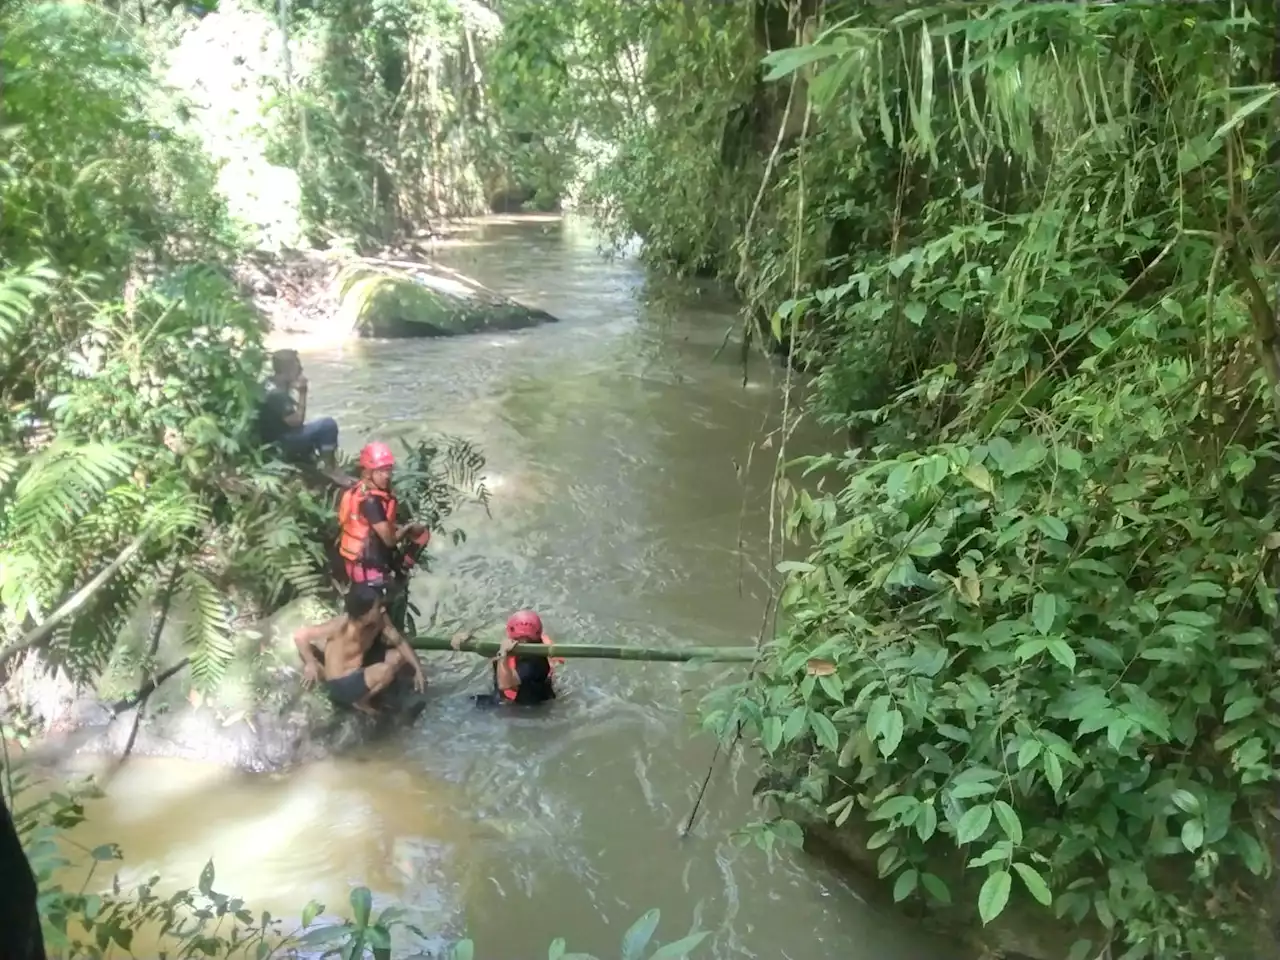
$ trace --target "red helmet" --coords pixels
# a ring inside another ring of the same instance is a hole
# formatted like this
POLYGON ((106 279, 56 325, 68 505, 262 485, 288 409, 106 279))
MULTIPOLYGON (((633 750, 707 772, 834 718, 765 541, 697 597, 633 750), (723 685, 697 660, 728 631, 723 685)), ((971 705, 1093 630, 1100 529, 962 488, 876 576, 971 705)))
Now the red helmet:
POLYGON ((359 459, 360 466, 364 469, 375 470, 392 467, 395 463, 395 458, 389 446, 382 442, 375 441, 369 443, 362 449, 359 459))
POLYGON ((515 640, 541 640, 543 629, 542 621, 537 613, 531 610, 521 610, 512 615, 507 622, 506 631, 508 638, 515 640))

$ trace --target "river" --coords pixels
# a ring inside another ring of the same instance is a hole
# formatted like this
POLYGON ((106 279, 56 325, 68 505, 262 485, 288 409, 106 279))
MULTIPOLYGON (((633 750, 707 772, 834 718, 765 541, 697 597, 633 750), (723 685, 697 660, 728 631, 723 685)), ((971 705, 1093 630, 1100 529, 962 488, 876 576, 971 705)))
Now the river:
MULTIPOLYGON (((350 885, 370 885, 379 904, 403 903, 426 929, 472 935, 479 956, 505 960, 538 956, 560 935, 572 950, 616 957, 624 929, 648 908, 661 908, 660 942, 700 927, 713 935, 696 957, 899 960, 944 959, 950 952, 869 906, 812 858, 735 847, 729 836, 752 817, 752 762, 721 763, 692 836, 679 836, 713 752, 713 739, 697 730, 696 705, 720 671, 674 665, 575 661, 563 669, 562 696, 548 711, 526 716, 475 709, 464 694, 486 684, 477 659, 433 654, 426 666, 437 695, 416 727, 395 744, 277 776, 250 776, 168 761, 130 760, 90 810, 91 836, 121 843, 129 871, 192 881, 210 856, 218 867, 217 887, 279 914, 294 915, 309 898, 344 907, 350 885)), ((489 628, 517 606, 536 606, 555 639, 617 643, 726 645, 753 643, 761 625, 768 538, 767 490, 775 449, 758 449, 779 422, 781 406, 773 367, 755 358, 745 388, 736 348, 717 353, 735 316, 731 301, 692 282, 653 282, 632 259, 603 260, 588 228, 569 220, 492 221, 440 248, 440 260, 499 291, 555 313, 562 322, 519 333, 393 343, 366 342, 301 351, 311 385, 311 416, 334 415, 342 423, 345 449, 354 452, 368 437, 413 439, 431 431, 464 435, 481 445, 489 460, 493 516, 470 512, 465 544, 436 548, 435 570, 415 583, 417 601, 447 621, 489 628)), ((792 449, 816 448, 821 438, 812 430, 792 436, 792 449)))

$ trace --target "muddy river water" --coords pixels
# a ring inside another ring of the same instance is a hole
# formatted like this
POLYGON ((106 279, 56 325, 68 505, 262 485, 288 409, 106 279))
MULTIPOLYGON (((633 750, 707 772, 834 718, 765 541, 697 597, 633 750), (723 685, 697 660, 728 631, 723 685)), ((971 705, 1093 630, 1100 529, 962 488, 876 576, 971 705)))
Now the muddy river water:
MULTIPOLYGON (((351 885, 367 884, 379 903, 402 903, 425 929, 473 935, 479 957, 512 960, 543 956, 550 940, 563 935, 572 950, 616 957, 622 933, 645 909, 661 908, 663 942, 698 928, 712 933, 699 958, 930 960, 948 955, 904 921, 871 908, 812 858, 737 848, 729 836, 752 817, 752 762, 721 764, 693 835, 679 835, 713 751, 713 739, 698 731, 697 704, 721 671, 675 665, 575 661, 564 669, 562 697, 548 712, 526 716, 475 709, 465 695, 486 683, 478 660, 432 655, 426 665, 437 695, 413 730, 361 757, 329 761, 278 776, 251 776, 169 761, 130 760, 90 810, 92 836, 121 843, 131 875, 154 871, 189 884, 212 856, 219 886, 277 914, 295 914, 309 898, 344 906, 351 885)), ((370 436, 413 439, 431 432, 458 433, 479 443, 488 457, 493 516, 467 515, 468 541, 439 550, 434 573, 415 582, 415 596, 443 624, 491 625, 517 606, 536 605, 556 639, 624 644, 751 644, 760 628, 768 538, 767 489, 774 453, 757 448, 778 422, 780 405, 770 366, 755 360, 745 388, 736 348, 716 354, 735 315, 731 302, 692 283, 655 284, 633 260, 603 260, 587 227, 560 221, 495 222, 442 247, 440 260, 496 289, 556 314, 562 322, 523 332, 416 342, 361 343, 301 351, 311 384, 311 416, 335 415, 352 453, 370 436)), ((797 433, 793 445, 817 447, 816 435, 797 433)))

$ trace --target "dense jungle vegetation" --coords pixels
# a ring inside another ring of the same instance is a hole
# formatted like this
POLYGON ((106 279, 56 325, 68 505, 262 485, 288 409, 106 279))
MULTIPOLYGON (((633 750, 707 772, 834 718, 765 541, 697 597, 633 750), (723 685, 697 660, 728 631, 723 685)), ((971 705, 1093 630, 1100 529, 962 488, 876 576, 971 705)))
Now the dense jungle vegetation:
MULTIPOLYGON (((621 5, 588 1, 517 11, 504 34, 504 56, 518 48, 566 134, 609 144, 583 194, 620 238, 638 232, 654 265, 733 278, 748 305, 747 338, 759 336, 815 376, 805 413, 847 428, 852 447, 804 466, 842 471, 839 490, 798 493, 786 503, 788 531, 817 546, 783 565, 785 623, 762 670, 711 705, 711 726, 752 730, 777 773, 768 792, 803 819, 870 825, 864 838, 895 898, 970 903, 987 923, 1016 901, 1042 905, 1078 931, 1073 957, 1257 956, 1258 917, 1267 915, 1277 737, 1275 623, 1276 220, 1277 12, 1263 3, 808 3, 621 5)), ((776 821, 776 836, 795 838, 790 820, 776 821)))
POLYGON ((1073 958, 1264 956, 1256 940, 1270 922, 1278 714, 1275 691, 1277 326, 1276 137, 1280 17, 1261 0, 935 3, 537 0, 312 0, 218 11, 261 30, 262 115, 217 126, 163 88, 164 62, 203 12, 160 6, 13 3, 0 10, 4 88, 0 266, 0 600, 5 618, 0 663, 36 646, 90 672, 108 658, 121 620, 139 601, 181 590, 192 606, 192 664, 213 682, 235 618, 225 586, 261 582, 277 597, 320 586, 313 528, 325 506, 249 448, 254 388, 262 372, 262 330, 232 280, 236 255, 269 234, 362 245, 392 244, 448 216, 516 202, 584 207, 620 242, 639 234, 653 268, 723 276, 744 300, 743 343, 786 358, 790 411, 843 428, 851 445, 823 458, 779 469, 839 471, 831 490, 779 484, 778 508, 801 551, 781 563, 780 632, 750 680, 711 699, 706 723, 727 738, 754 737, 773 771, 766 795, 782 807, 767 836, 789 842, 820 822, 869 848, 892 895, 991 923, 1008 913, 1060 918, 1073 958), (234 190, 255 171, 294 177, 297 221, 289 231, 244 221, 234 190), (80 602, 76 591, 104 574, 108 584, 80 602))

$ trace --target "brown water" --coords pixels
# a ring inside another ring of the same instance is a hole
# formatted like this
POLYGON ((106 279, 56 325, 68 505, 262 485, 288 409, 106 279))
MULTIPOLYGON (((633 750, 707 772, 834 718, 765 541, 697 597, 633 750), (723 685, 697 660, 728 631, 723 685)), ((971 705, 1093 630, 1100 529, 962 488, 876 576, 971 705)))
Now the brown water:
MULTIPOLYGON (((90 814, 93 834, 122 844, 128 868, 191 882, 209 856, 218 864, 218 885, 280 915, 313 898, 344 905, 350 885, 366 883, 381 903, 403 902, 425 928, 474 936, 480 956, 503 960, 541 956, 552 938, 565 936, 571 949, 613 957, 625 927, 651 906, 663 910, 659 940, 675 939, 696 926, 714 933, 700 958, 933 960, 949 953, 864 904, 832 874, 809 858, 736 848, 728 837, 752 816, 753 759, 741 757, 718 771, 693 836, 679 837, 715 745, 696 725, 696 705, 719 671, 665 664, 574 662, 563 671, 562 696, 545 714, 478 711, 464 695, 486 684, 477 660, 438 655, 426 664, 438 695, 412 732, 358 760, 334 760, 279 777, 235 775, 187 764, 131 760, 90 814)), ((441 260, 494 288, 553 312, 562 322, 519 333, 433 341, 358 344, 303 354, 311 385, 311 414, 339 417, 350 452, 371 436, 414 438, 432 430, 463 434, 484 446, 494 491, 491 519, 469 517, 467 543, 440 551, 436 571, 414 584, 418 601, 445 620, 489 625, 517 606, 537 606, 555 638, 648 644, 750 645, 761 625, 768 537, 767 490, 773 452, 759 451, 747 470, 748 450, 779 422, 774 372, 758 362, 745 389, 735 349, 715 354, 735 316, 731 304, 686 284, 653 285, 633 261, 602 261, 585 226, 557 223, 490 223, 464 243, 442 249, 441 260)), ((792 441, 815 446, 812 432, 792 441)))

